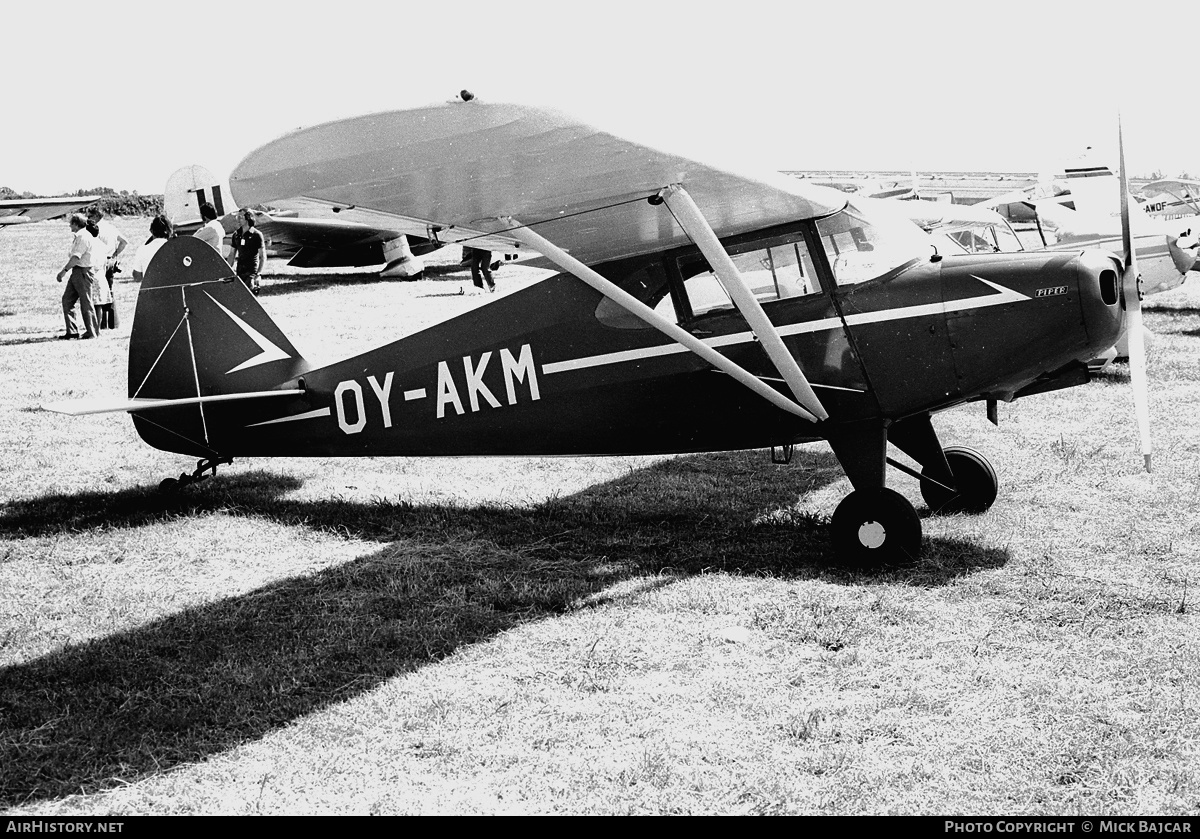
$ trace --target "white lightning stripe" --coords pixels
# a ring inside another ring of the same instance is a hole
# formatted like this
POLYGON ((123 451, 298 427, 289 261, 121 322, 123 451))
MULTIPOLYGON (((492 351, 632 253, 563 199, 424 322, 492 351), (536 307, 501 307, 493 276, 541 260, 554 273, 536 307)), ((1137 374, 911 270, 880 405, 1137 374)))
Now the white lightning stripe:
POLYGON ((321 417, 326 417, 331 415, 331 409, 327 407, 326 408, 318 409, 300 414, 251 424, 245 427, 253 427, 309 419, 321 417))
POLYGON ((422 399, 426 397, 426 389, 420 388, 421 389, 407 390, 403 394, 405 401, 410 401, 416 399, 422 399))
MULTIPOLYGON (((810 383, 813 388, 821 388, 829 390, 833 390, 856 393, 865 393, 865 389, 838 386, 816 383, 810 383)), ((768 377, 764 376, 760 378, 764 381, 769 381, 778 382, 782 384, 786 384, 784 379, 776 377, 768 377)))
POLYGON ((266 363, 290 358, 289 354, 281 349, 218 301, 205 291, 205 294, 233 320, 260 348, 260 353, 228 371, 226 375, 266 363))
MULTIPOLYGON (((997 290, 1000 294, 989 294, 956 300, 849 315, 845 318, 848 325, 876 323, 993 306, 1031 300, 1029 296, 974 275, 970 276, 997 290)), ((678 343, 542 364, 542 373, 549 374, 578 370, 687 352, 686 348, 678 343)), ((785 336, 819 332, 839 328, 842 320, 834 317, 777 327, 779 334, 785 336)), ((752 331, 746 331, 704 340, 704 343, 714 348, 752 342, 754 338, 752 331)))
POLYGON ((1031 300, 1029 296, 974 275, 970 276, 997 290, 1000 294, 991 294, 955 300, 944 303, 937 303, 847 316, 846 320, 849 325, 890 321, 941 313, 949 313, 1031 300))

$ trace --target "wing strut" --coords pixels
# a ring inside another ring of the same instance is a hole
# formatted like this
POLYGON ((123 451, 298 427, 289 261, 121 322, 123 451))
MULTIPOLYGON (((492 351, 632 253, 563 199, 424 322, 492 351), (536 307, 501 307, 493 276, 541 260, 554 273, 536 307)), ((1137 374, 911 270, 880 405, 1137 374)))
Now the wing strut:
POLYGON ((818 421, 818 415, 790 399, 674 323, 661 316, 648 306, 544 238, 510 217, 500 219, 507 224, 509 233, 523 244, 541 253, 564 270, 572 274, 703 359, 741 383, 779 408, 810 421, 818 421))
POLYGON ((680 184, 674 184, 663 191, 661 195, 677 220, 714 269, 718 279, 789 387, 799 404, 820 419, 827 419, 828 415, 793 356, 787 349, 778 331, 769 319, 691 196, 680 184))

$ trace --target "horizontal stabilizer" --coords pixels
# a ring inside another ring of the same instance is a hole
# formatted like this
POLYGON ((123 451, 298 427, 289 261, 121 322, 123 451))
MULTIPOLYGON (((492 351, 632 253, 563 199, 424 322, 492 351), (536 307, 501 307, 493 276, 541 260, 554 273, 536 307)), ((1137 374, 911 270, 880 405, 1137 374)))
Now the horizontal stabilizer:
POLYGON ((293 389, 212 395, 208 396, 170 399, 129 399, 107 398, 72 400, 43 404, 39 407, 43 410, 77 416, 91 414, 119 412, 131 412, 179 406, 296 395, 305 392, 300 388, 293 389))

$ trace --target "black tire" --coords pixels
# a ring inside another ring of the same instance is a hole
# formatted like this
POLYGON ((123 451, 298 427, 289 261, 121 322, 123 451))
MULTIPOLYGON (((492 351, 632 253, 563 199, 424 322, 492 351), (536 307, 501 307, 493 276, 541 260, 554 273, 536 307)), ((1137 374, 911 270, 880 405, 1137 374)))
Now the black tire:
POLYGON ((922 539, 921 523, 913 506, 904 496, 887 488, 852 491, 838 506, 831 519, 832 542, 838 559, 849 565, 864 566, 908 564, 919 559, 922 539))
POLYGON ((958 492, 953 492, 940 485, 929 480, 921 480, 920 487, 922 496, 931 511, 940 514, 981 514, 991 507, 998 495, 998 478, 990 462, 980 453, 967 447, 955 446, 944 449, 958 492))
POLYGON ((161 493, 172 494, 178 491, 180 486, 179 481, 174 478, 165 478, 159 484, 158 488, 161 493))

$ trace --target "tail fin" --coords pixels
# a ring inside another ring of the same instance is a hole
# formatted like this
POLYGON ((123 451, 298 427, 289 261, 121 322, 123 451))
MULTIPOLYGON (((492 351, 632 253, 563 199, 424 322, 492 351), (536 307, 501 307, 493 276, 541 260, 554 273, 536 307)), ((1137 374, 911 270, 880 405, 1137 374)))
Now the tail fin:
POLYGON ((198 165, 188 165, 177 170, 168 178, 164 193, 164 212, 176 227, 201 223, 200 206, 205 202, 213 204, 219 218, 237 211, 237 207, 228 189, 207 169, 198 165))
MULTIPOLYGON (((170 240, 154 255, 141 285, 130 338, 128 390, 130 399, 171 399, 265 391, 281 388, 311 367, 214 249, 194 237, 185 236, 170 240)), ((135 428, 148 444, 164 450, 207 457, 220 453, 223 428, 212 422, 212 415, 220 412, 211 405, 198 404, 134 413, 135 428)))
MULTIPOLYGON (((1064 170, 1065 184, 1069 190, 1074 210, 1090 220, 1105 219, 1120 220, 1121 188, 1119 179, 1114 171, 1107 165, 1103 154, 1089 146, 1078 158, 1066 165, 1064 170)), ((1145 220, 1148 215, 1138 202, 1130 199, 1129 204, 1132 225, 1135 230, 1146 230, 1145 220)))

